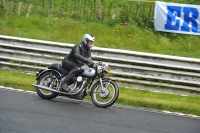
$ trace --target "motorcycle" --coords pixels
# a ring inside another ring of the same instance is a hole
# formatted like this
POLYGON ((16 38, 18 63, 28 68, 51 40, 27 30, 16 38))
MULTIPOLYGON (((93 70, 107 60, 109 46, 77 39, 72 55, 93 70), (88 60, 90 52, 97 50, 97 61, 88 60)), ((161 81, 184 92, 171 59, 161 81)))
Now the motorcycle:
POLYGON ((32 86, 36 87, 37 94, 43 99, 45 99, 49 100, 57 97, 58 96, 64 96, 72 99, 76 99, 83 100, 87 95, 91 96, 91 99, 94 104, 98 107, 105 108, 110 106, 114 104, 118 98, 119 93, 119 89, 118 86, 114 80, 105 76, 110 72, 110 67, 106 64, 99 62, 94 65, 94 67, 82 67, 82 72, 80 73, 75 77, 73 79, 68 85, 69 91, 67 91, 63 90, 60 86, 61 83, 69 72, 62 68, 61 64, 55 63, 51 64, 48 68, 49 69, 42 69, 37 72, 36 71, 36 76, 37 84, 32 84, 32 86))

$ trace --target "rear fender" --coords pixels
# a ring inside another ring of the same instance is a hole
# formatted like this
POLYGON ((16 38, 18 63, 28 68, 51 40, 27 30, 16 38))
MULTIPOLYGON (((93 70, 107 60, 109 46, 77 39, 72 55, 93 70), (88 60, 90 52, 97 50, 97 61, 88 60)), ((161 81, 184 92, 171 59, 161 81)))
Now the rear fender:
POLYGON ((44 70, 41 72, 37 74, 36 80, 38 80, 41 76, 42 75, 47 72, 52 72, 50 71, 56 72, 61 78, 62 74, 60 72, 54 69, 48 69, 44 70))

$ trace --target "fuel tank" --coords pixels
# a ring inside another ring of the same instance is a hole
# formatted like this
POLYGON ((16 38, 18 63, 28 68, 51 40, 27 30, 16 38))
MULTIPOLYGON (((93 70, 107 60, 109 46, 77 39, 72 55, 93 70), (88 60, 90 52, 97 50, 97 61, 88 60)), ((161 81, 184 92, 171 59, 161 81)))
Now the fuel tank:
POLYGON ((95 69, 93 68, 83 68, 84 72, 83 70, 83 73, 80 75, 83 76, 91 77, 95 75, 95 69))

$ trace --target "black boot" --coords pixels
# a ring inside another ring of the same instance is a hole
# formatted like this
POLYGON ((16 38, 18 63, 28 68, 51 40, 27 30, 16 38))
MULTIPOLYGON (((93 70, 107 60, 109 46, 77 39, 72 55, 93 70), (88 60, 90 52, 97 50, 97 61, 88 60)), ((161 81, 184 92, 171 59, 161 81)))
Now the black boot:
POLYGON ((81 72, 81 68, 77 66, 73 68, 68 74, 62 82, 61 84, 61 88, 67 91, 70 91, 70 87, 69 89, 68 84, 72 81, 76 74, 76 73, 80 73, 81 72))
POLYGON ((66 76, 65 78, 62 82, 60 86, 61 86, 62 89, 68 92, 70 91, 70 88, 68 86, 69 80, 66 76))

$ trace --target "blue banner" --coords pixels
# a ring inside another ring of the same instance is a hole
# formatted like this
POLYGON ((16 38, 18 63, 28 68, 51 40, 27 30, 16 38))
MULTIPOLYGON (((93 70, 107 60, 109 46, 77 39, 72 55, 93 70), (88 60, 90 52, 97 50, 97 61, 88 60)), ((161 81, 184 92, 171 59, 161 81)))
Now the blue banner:
POLYGON ((154 16, 154 24, 155 30, 160 31, 168 32, 172 32, 186 34, 200 35, 200 6, 196 5, 182 4, 172 3, 162 2, 156 1, 155 11, 154 16))

